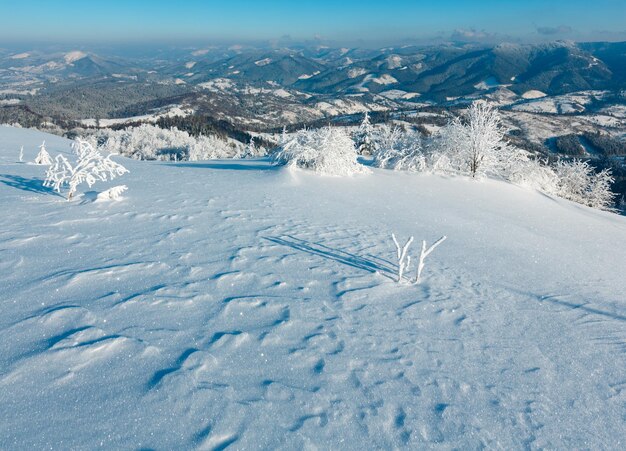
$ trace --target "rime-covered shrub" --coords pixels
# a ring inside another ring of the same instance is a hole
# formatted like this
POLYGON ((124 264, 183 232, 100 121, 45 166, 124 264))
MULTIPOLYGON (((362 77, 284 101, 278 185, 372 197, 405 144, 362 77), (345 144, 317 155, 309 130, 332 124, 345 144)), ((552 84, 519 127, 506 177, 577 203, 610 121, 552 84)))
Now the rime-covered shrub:
POLYGON ((349 135, 341 128, 327 126, 321 129, 311 130, 303 129, 291 136, 273 156, 273 163, 311 170, 321 174, 342 176, 368 172, 367 168, 357 162, 357 154, 354 143, 349 135))
POLYGON ((516 163, 510 167, 507 179, 515 184, 538 190, 548 194, 557 195, 558 177, 552 168, 540 160, 526 157, 525 159, 520 158, 516 163))
POLYGON ((385 126, 380 129, 377 134, 376 144, 373 163, 376 167, 417 172, 422 172, 426 171, 428 167, 425 153, 422 148, 422 141, 420 133, 414 130, 403 131, 396 127, 390 128, 385 126))
POLYGON ((154 125, 144 124, 140 126, 117 131, 108 129, 101 130, 89 138, 90 143, 105 151, 115 153, 135 159, 144 160, 188 160, 192 161, 222 158, 231 158, 239 156, 243 146, 234 142, 227 142, 212 136, 202 136, 194 137, 185 132, 175 128, 169 129, 163 129, 154 125))
POLYGON ((588 163, 580 161, 567 162, 561 161, 554 166, 550 166, 540 160, 531 158, 529 153, 506 142, 499 115, 496 109, 483 102, 476 102, 468 109, 465 119, 457 118, 433 136, 424 139, 415 131, 405 131, 397 127, 379 126, 374 133, 374 146, 373 165, 377 167, 408 171, 463 175, 477 178, 486 176, 506 180, 519 185, 525 186, 596 208, 607 210, 614 209, 614 196, 610 188, 613 180, 609 170, 597 172, 588 163))
POLYGON ((104 156, 91 144, 83 140, 78 139, 72 146, 73 150, 76 155, 76 163, 71 163, 63 154, 58 154, 46 172, 46 177, 44 185, 51 188, 60 193, 64 187, 68 186, 68 200, 71 200, 80 184, 85 183, 90 187, 99 180, 104 181, 111 180, 128 172, 124 166, 111 160, 111 154, 104 156))
POLYGON ((52 160, 49 154, 46 149, 45 145, 45 141, 44 141, 39 148, 40 149, 34 161, 34 164, 40 165, 44 165, 48 166, 52 164, 52 160))
POLYGON ((554 170, 557 177, 557 185, 555 194, 563 198, 592 207, 604 210, 613 210, 615 194, 611 190, 611 185, 613 181, 610 170, 606 169, 600 172, 596 173, 593 168, 587 162, 579 160, 574 160, 570 162, 559 161, 555 166, 554 170))

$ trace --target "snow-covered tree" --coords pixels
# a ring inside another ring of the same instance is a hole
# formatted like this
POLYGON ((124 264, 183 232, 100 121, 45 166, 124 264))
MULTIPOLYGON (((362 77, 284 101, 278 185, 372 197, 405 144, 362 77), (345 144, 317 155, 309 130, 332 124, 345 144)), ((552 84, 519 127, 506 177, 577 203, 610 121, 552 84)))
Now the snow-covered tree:
POLYGON ((40 165, 49 165, 53 164, 50 156, 45 147, 45 141, 43 141, 43 142, 39 148, 40 149, 34 161, 35 164, 40 165))
POLYGON ((253 158, 257 156, 257 149, 254 141, 254 137, 251 137, 249 142, 245 149, 244 150, 241 155, 241 158, 253 158))
POLYGON ((62 154, 57 155, 53 163, 47 170, 44 185, 53 188, 56 192, 60 192, 66 186, 69 188, 68 193, 68 200, 71 200, 80 184, 85 183, 90 187, 99 180, 104 181, 111 180, 128 172, 126 168, 110 159, 113 154, 110 154, 105 157, 93 146, 88 142, 79 139, 72 146, 76 156, 76 162, 73 164, 62 154))
POLYGON ((356 150, 354 143, 348 134, 342 128, 328 126, 320 129, 312 130, 303 129, 294 134, 273 156, 274 163, 295 167, 309 169, 322 174, 331 175, 349 175, 368 172, 367 168, 358 163, 356 150))
POLYGON ((593 167, 589 165, 586 161, 578 160, 574 160, 569 162, 559 161, 555 166, 555 171, 557 178, 557 184, 556 195, 563 198, 592 207, 604 210, 613 210, 615 194, 611 191, 611 185, 613 181, 610 170, 606 169, 596 173, 593 167))
POLYGON ((440 131, 439 138, 439 145, 445 149, 452 167, 457 169, 461 173, 467 174, 474 178, 486 175, 491 175, 498 172, 503 162, 507 159, 510 149, 504 141, 504 131, 498 111, 488 103, 481 101, 476 101, 468 108, 464 120, 456 118, 440 131))
POLYGON ((368 112, 365 112, 363 120, 353 137, 355 141, 357 148, 358 153, 362 155, 371 155, 374 149, 373 142, 373 135, 374 129, 370 121, 368 112))

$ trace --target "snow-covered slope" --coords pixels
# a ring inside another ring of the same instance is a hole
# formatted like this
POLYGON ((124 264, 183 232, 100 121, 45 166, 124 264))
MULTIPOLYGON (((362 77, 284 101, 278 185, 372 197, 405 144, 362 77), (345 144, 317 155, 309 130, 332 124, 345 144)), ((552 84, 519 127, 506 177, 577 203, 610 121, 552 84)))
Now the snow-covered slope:
MULTIPOLYGON (((131 173, 115 181, 129 186, 122 201, 93 203, 94 192, 69 203, 41 186, 43 167, 16 163, 21 144, 29 161, 44 138, 51 153, 68 150, 68 141, 32 131, 0 127, 0 348, 0 449, 110 449, 253 448, 272 449, 405 448, 422 449, 622 448, 626 440, 626 244, 626 219, 502 183, 378 171, 350 178, 334 178, 273 168, 263 161, 219 161, 183 164, 122 160, 131 173), (422 286, 392 282, 394 250, 390 233, 432 242, 445 233, 449 238, 427 260, 422 286)), ((93 186, 101 192, 111 185, 93 186)))

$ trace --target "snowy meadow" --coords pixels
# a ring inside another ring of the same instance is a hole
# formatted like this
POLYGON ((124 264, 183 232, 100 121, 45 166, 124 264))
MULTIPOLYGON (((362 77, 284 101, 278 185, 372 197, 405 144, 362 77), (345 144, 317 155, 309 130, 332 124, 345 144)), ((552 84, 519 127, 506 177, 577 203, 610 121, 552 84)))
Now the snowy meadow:
POLYGON ((282 134, 269 157, 221 143, 192 141, 176 130, 152 136, 152 145, 122 133, 75 142, 27 129, 0 126, 0 342, 0 449, 361 449, 622 449, 626 442, 626 245, 626 218, 611 211, 615 206, 607 182, 611 175, 574 160, 549 165, 504 143, 497 111, 478 103, 434 137, 365 122, 352 136, 337 126, 282 134), (175 151, 157 153, 159 146, 175 151))

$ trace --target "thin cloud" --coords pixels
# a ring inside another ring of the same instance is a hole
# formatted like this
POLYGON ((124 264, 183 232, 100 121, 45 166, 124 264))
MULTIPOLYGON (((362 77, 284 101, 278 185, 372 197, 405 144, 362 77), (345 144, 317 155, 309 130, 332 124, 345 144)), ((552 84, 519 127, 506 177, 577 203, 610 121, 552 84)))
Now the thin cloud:
POLYGON ((510 40, 511 38, 507 36, 500 35, 496 33, 491 33, 484 30, 477 30, 473 28, 467 29, 457 29, 453 31, 450 37, 451 41, 470 42, 499 42, 505 40, 510 40))
POLYGON ((570 34, 573 30, 570 26, 562 25, 554 27, 536 27, 537 32, 542 35, 549 35, 547 36, 570 34))

